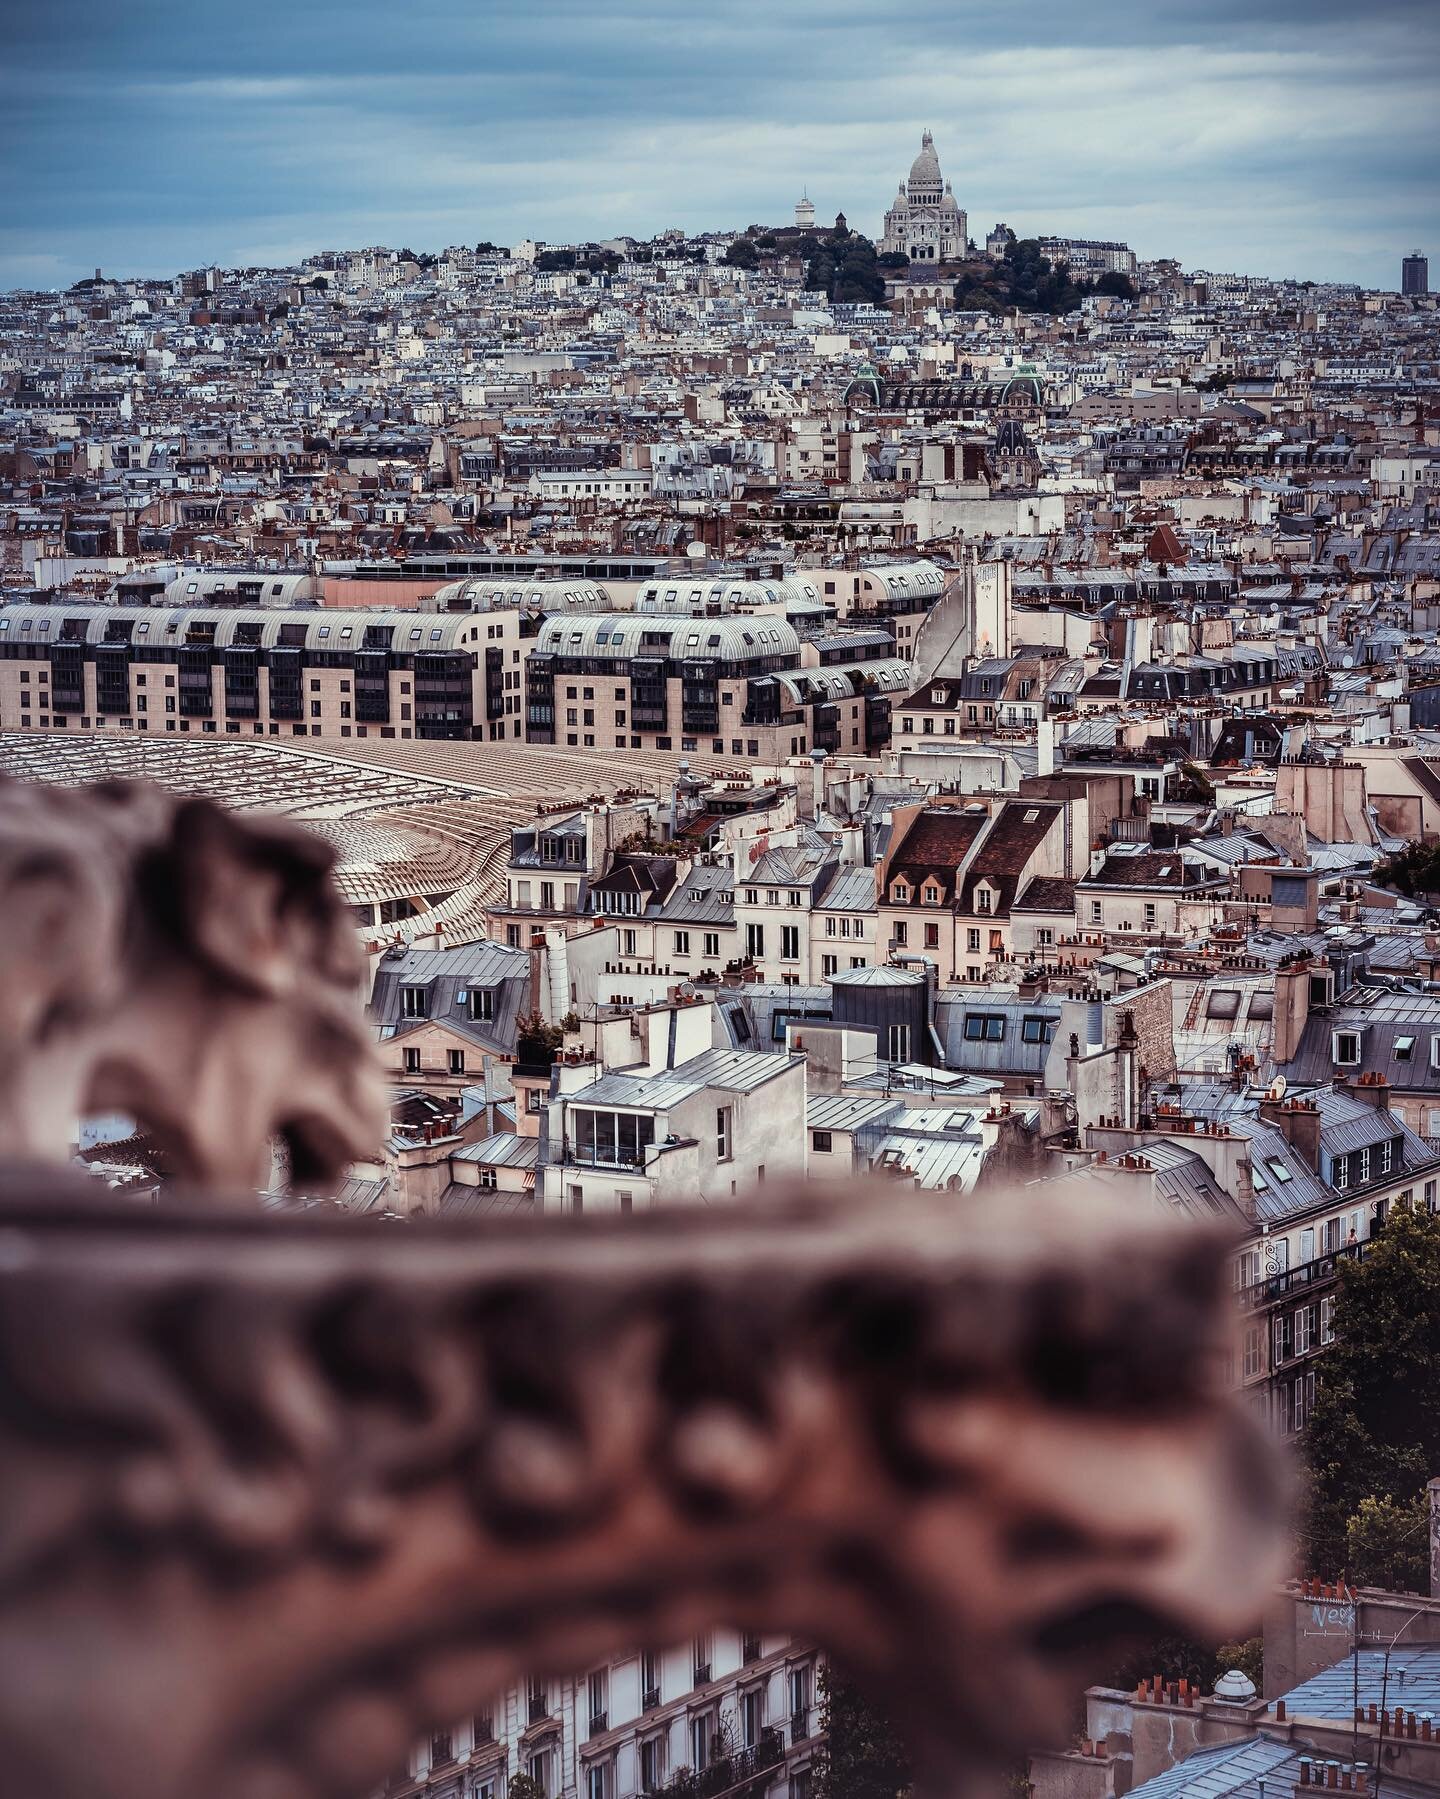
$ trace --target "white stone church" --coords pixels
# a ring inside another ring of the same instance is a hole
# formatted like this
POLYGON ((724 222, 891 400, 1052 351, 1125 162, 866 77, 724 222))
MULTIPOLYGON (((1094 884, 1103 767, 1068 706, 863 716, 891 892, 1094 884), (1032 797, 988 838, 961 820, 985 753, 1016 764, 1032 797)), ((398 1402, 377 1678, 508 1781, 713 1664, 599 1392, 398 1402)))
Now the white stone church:
POLYGON ((904 254, 913 262, 943 262, 963 259, 968 251, 967 213, 958 207, 949 182, 943 181, 931 133, 925 130, 921 148, 886 217, 879 252, 904 254))

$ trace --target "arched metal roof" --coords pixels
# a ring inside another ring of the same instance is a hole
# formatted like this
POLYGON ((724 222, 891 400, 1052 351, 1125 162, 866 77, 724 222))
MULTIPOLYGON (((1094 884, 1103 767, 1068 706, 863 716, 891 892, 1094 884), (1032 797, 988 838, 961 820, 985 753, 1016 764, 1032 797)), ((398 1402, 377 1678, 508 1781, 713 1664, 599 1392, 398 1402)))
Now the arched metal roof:
POLYGON ((537 651, 570 656, 622 658, 644 653, 662 653, 674 658, 745 660, 799 654, 800 641, 792 626, 776 615, 729 618, 695 617, 658 614, 614 613, 598 617, 548 618, 542 627, 536 644, 537 651), (642 650, 642 636, 652 641, 642 650), (663 637, 663 646, 654 641, 663 637))
POLYGON ((646 583, 637 594, 636 610, 649 614, 700 614, 730 611, 747 611, 779 605, 786 608, 819 599, 817 586, 794 573, 776 581, 682 575, 661 577, 646 583))
POLYGON ((582 580, 512 580, 492 576, 463 579, 442 585, 424 604, 425 611, 471 611, 526 610, 533 613, 610 612, 614 604, 607 590, 597 582, 582 580))
POLYGON ((402 611, 274 608, 136 607, 19 604, 0 607, 0 641, 52 644, 67 640, 96 644, 128 642, 138 649, 212 645, 224 648, 240 646, 271 648, 281 644, 285 627, 304 629, 294 635, 294 646, 314 651, 346 651, 363 647, 369 631, 371 647, 401 651, 449 651, 459 647, 470 620, 467 614, 441 615, 402 611))

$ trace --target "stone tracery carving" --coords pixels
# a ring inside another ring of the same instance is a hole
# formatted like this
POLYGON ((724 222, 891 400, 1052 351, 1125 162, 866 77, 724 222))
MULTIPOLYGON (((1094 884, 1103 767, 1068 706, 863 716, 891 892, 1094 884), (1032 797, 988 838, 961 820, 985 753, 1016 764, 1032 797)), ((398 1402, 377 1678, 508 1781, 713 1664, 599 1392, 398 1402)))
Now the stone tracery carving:
MULTIPOLYGON (((1240 1628, 1278 1563, 1279 1475, 1259 1428, 1217 1390, 1221 1243, 1205 1232, 1082 1196, 973 1205, 863 1189, 844 1205, 768 1193, 766 1208, 483 1229, 314 1215, 281 1220, 198 1205, 128 1208, 77 1176, 29 1169, 0 1176, 0 1760, 12 1799, 355 1799, 396 1764, 417 1733, 470 1709, 520 1672, 567 1671, 636 1641, 679 1640, 719 1620, 807 1635, 848 1661, 898 1718, 936 1790, 953 1791, 1052 1727, 1079 1686, 1112 1666, 1125 1633, 1154 1622, 1207 1635, 1240 1628)), ((188 1174, 240 1186, 266 1130, 286 1119, 310 1031, 332 1027, 352 1062, 308 1077, 307 1104, 338 1093, 346 1144, 367 1119, 358 1032, 340 1004, 346 965, 332 899, 308 849, 140 790, 33 797, 0 787, 0 870, 37 957, 25 973, 7 948, 0 1114, 12 1154, 52 1155, 55 1119, 24 1046, 76 1107, 118 1092, 121 1063, 188 1174), (206 1005, 216 1023, 212 1065, 258 1083, 241 1124, 210 1132, 206 1081, 180 1080, 165 1053, 168 1009, 206 1005), (89 984, 69 993, 49 954, 58 942, 89 984), (278 1036, 280 1075, 250 1064, 278 1036), (88 867, 76 848, 81 829, 102 847, 88 867)))

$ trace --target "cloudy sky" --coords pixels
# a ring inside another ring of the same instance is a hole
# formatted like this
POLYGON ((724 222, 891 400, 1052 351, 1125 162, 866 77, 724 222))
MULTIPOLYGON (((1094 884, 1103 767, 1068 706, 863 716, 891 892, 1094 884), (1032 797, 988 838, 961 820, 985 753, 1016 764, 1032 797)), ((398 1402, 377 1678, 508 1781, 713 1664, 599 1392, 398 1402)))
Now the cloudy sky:
POLYGON ((785 220, 804 186, 824 219, 839 210, 872 235, 927 126, 975 237, 1003 218, 1023 234, 1050 230, 1126 239, 1142 256, 1177 255, 1187 266, 1398 285, 1401 253, 1424 245, 1440 269, 1440 4, 1431 0, 722 0, 0 0, 0 286, 60 286, 93 271, 164 274, 200 264, 286 263, 316 249, 381 243, 423 249, 532 235, 555 241, 785 220))

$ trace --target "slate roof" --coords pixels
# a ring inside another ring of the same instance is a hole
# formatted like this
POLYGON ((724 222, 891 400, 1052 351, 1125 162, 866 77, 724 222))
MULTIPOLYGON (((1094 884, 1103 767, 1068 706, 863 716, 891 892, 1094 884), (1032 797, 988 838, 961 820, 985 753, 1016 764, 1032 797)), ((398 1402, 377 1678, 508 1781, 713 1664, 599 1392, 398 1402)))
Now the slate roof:
POLYGON ((538 1165, 539 1137, 523 1136, 507 1131, 497 1133, 481 1141, 451 1153, 450 1160, 471 1162, 498 1167, 513 1167, 532 1169, 538 1165))
POLYGON ((566 1096, 567 1102, 579 1106, 621 1106, 663 1111, 709 1088, 741 1093, 753 1091, 797 1064, 801 1059, 792 1055, 723 1049, 710 1049, 672 1069, 639 1074, 611 1070, 590 1085, 566 1096))
POLYGON ((382 1038, 397 1038, 428 1023, 441 1024, 483 1048, 507 1055, 515 1053, 518 1018, 526 1009, 530 981, 529 958, 524 952, 484 940, 476 943, 438 950, 407 950, 402 954, 386 953, 377 967, 368 1011, 382 1038), (428 992, 426 1018, 406 1018, 401 989, 424 986, 428 992), (468 994, 475 990, 492 992, 492 1018, 485 1020, 470 1018, 468 994))
POLYGON ((1041 1017, 1057 1026, 1061 1013, 1061 1001, 1047 996, 1024 1000, 982 991, 953 990, 937 994, 935 1005, 935 1029, 942 1045, 946 1067, 967 1073, 999 1077, 1009 1076, 1040 1077, 1049 1053, 1048 1042, 1025 1043, 1022 1024, 1026 1017, 1041 1017), (965 1038, 966 1014, 1001 1015, 1003 1032, 999 1040, 965 1038))
POLYGON ((871 912, 876 906, 876 877, 874 868, 859 866, 838 869, 816 903, 819 908, 826 911, 871 912))
POLYGON ((1393 1088, 1440 1095, 1440 1068, 1435 1065, 1430 1049, 1431 1035, 1440 1036, 1440 994, 1378 992, 1366 995, 1363 1003, 1341 1002, 1308 1017, 1294 1058, 1278 1067, 1292 1083, 1307 1084, 1328 1083, 1337 1071, 1333 1056, 1333 1033, 1338 1030, 1361 1032, 1362 1068, 1383 1073, 1393 1088), (1406 1038, 1412 1039, 1408 1056, 1396 1056, 1396 1046, 1406 1038))
POLYGON ((1348 1656, 1297 1686, 1285 1696, 1290 1717, 1314 1717, 1347 1721, 1353 1719, 1354 1683, 1358 1672, 1360 1705, 1381 1704, 1383 1686, 1386 1706, 1410 1711, 1440 1713, 1440 1644, 1404 1645, 1390 1651, 1388 1683, 1385 1678, 1385 1652, 1380 1649, 1360 1649, 1357 1670, 1348 1656))
POLYGON ((1222 1744, 1199 1750, 1164 1772, 1131 1789, 1129 1799, 1261 1799, 1260 1781, 1264 1780, 1267 1794, 1287 1793, 1299 1780, 1300 1749, 1256 1735, 1236 1743, 1222 1744))

